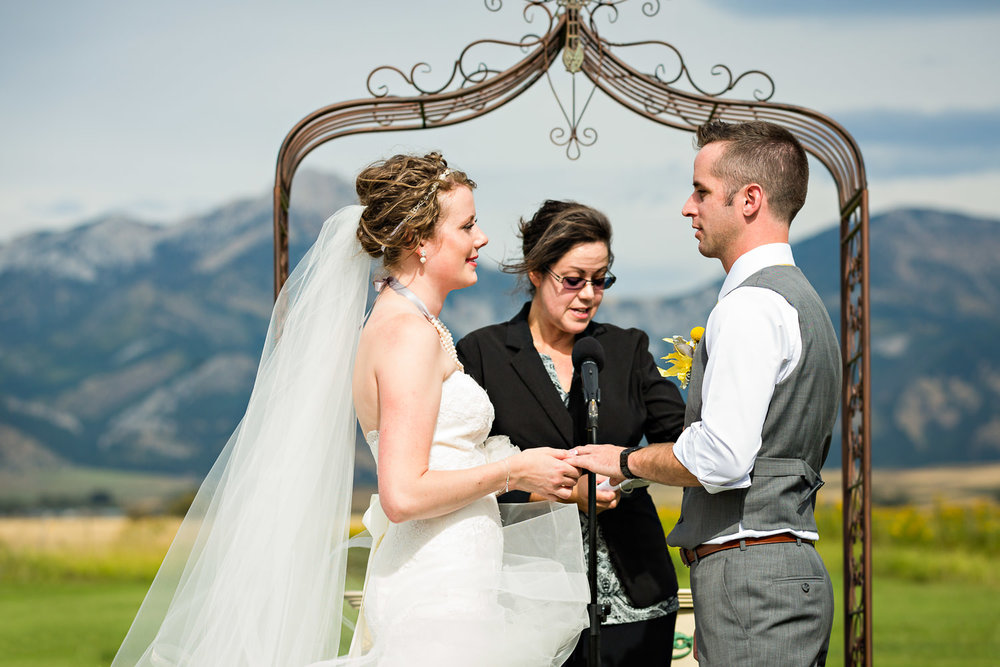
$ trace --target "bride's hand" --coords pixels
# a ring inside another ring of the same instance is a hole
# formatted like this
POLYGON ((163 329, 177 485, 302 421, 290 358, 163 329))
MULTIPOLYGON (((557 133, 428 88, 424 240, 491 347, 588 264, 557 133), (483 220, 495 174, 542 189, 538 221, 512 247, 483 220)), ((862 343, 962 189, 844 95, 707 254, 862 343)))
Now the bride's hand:
MULTIPOLYGON (((583 474, 579 479, 575 487, 571 498, 571 502, 575 502, 580 510, 586 514, 589 509, 589 484, 587 475, 583 474)), ((596 493, 596 510, 598 514, 608 509, 612 509, 617 506, 621 495, 621 490, 604 490, 598 489, 596 493)), ((600 484, 609 478, 602 475, 597 475, 595 483, 600 484)))
POLYGON ((539 495, 545 499, 566 501, 570 499, 580 474, 578 469, 564 461, 568 454, 565 450, 549 448, 533 448, 524 451, 510 458, 510 487, 539 495))

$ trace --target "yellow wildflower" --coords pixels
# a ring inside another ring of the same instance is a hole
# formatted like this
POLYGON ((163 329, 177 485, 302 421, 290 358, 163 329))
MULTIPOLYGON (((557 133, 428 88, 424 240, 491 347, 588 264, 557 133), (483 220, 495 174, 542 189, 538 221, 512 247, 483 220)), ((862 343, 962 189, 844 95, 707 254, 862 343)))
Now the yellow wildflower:
POLYGON ((667 369, 658 368, 662 377, 676 377, 679 381, 682 388, 686 388, 690 380, 693 357, 698 343, 704 335, 704 328, 699 326, 693 328, 690 333, 691 339, 686 339, 679 335, 662 339, 674 346, 674 352, 660 358, 673 364, 667 369))

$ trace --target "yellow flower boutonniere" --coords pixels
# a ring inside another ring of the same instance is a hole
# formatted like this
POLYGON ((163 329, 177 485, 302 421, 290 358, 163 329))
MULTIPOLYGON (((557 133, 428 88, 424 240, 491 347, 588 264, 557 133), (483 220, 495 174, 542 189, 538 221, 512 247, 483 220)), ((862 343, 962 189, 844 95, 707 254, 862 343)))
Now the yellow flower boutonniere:
POLYGON ((676 335, 671 338, 663 338, 664 341, 673 344, 675 352, 660 358, 673 364, 669 369, 658 369, 662 377, 676 377, 680 382, 682 388, 686 388, 690 380, 692 364, 695 350, 705 331, 703 327, 697 326, 690 331, 690 339, 686 339, 682 336, 676 335))

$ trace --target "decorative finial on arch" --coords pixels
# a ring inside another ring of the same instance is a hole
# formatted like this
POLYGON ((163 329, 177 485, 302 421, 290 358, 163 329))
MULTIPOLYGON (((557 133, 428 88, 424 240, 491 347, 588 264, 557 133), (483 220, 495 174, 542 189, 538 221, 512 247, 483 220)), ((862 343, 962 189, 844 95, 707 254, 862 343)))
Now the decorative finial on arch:
POLYGON ((590 0, 557 0, 558 4, 565 9, 567 17, 565 45, 563 49, 562 60, 567 72, 574 74, 581 71, 585 56, 584 47, 580 40, 580 18, 579 13, 581 9, 588 4, 590 0))

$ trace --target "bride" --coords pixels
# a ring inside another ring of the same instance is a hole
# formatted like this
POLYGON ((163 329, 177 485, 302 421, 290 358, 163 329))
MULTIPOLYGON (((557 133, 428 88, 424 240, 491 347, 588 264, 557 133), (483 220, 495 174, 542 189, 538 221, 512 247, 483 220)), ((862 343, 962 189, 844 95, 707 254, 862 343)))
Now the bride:
POLYGON ((461 370, 449 333, 437 317, 449 292, 475 284, 478 251, 488 240, 477 225, 471 180, 434 152, 423 157, 398 155, 363 169, 355 184, 362 206, 345 207, 331 217, 278 296, 248 410, 203 484, 166 557, 113 665, 351 665, 560 665, 587 624, 585 606, 589 597, 575 510, 569 505, 536 503, 500 509, 494 494, 517 488, 554 500, 568 498, 579 474, 560 450, 542 448, 519 452, 504 439, 488 438, 494 411, 485 392, 461 370), (348 656, 338 657, 352 490, 355 417, 377 460, 378 490, 364 519, 372 540, 361 611, 348 656), (386 274, 367 323, 362 327, 369 258, 381 258, 386 274))

